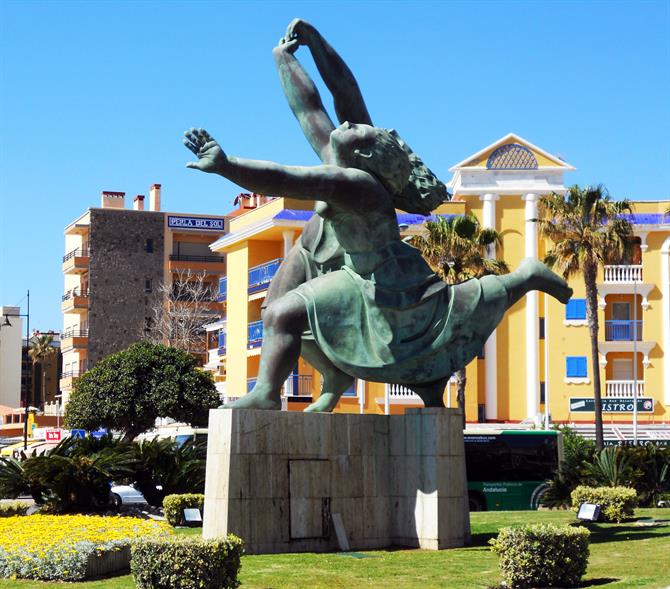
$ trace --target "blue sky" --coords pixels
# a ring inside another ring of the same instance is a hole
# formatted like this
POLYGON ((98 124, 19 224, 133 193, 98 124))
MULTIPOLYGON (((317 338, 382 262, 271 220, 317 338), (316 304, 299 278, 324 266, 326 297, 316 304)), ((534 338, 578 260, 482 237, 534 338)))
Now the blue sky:
POLYGON ((579 168, 568 177, 569 183, 604 183, 614 196, 636 199, 668 199, 670 190, 670 1, 620 2, 114 2, 37 2, 0 0, 0 305, 25 304, 25 289, 31 289, 31 324, 40 329, 61 329, 63 228, 89 206, 99 206, 101 190, 126 191, 127 202, 156 182, 163 185, 163 210, 205 213, 227 213, 239 189, 223 179, 184 168, 190 154, 181 144, 181 133, 190 126, 205 126, 230 154, 307 165, 318 163, 288 109, 278 83, 270 51, 291 19, 299 16, 314 23, 345 58, 358 79, 376 125, 394 127, 443 179, 449 179, 448 167, 512 130, 579 168))

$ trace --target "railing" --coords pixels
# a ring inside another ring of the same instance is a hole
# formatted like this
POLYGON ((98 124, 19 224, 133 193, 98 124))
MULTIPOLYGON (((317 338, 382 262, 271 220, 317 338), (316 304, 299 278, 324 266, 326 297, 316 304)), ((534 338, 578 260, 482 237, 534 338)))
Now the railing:
POLYGON ((80 330, 70 329, 62 333, 61 338, 62 339, 72 338, 77 337, 88 337, 88 329, 80 330))
POLYGON ((394 384, 387 384, 389 394, 389 398, 393 400, 403 399, 412 400, 421 400, 411 389, 402 385, 394 384))
POLYGON ((285 382, 283 389, 283 394, 287 396, 299 396, 303 395, 308 396, 312 394, 312 375, 291 374, 285 382))
POLYGON ((610 320, 605 322, 606 332, 606 341, 642 341, 642 321, 640 320, 635 321, 631 320, 610 320))
POLYGON ((188 261, 193 262, 216 263, 224 263, 225 259, 221 256, 211 255, 198 255, 176 254, 169 254, 169 261, 188 261))
POLYGON ((56 402, 52 403, 48 402, 44 404, 43 412, 45 416, 53 416, 57 415, 62 416, 64 413, 63 407, 60 403, 56 402))
POLYGON ((219 293, 217 299, 218 302, 222 302, 226 300, 227 296, 227 278, 224 277, 219 279, 219 293))
POLYGON ((257 321, 248 324, 248 349, 255 348, 261 346, 263 337, 263 326, 262 321, 257 321))
POLYGON ((76 370, 70 370, 62 373, 60 377, 61 379, 68 378, 79 377, 83 372, 84 371, 76 370))
MULTIPOLYGON (((613 380, 609 381, 606 381, 606 397, 633 398, 634 396, 636 381, 632 380, 613 380)), ((640 397, 644 395, 644 381, 638 380, 637 383, 637 396, 640 397)))
POLYGON ((226 354, 226 332, 219 332, 218 337, 218 352, 219 356, 222 356, 226 354))
POLYGON ((74 257, 88 257, 90 254, 90 250, 87 248, 78 248, 66 254, 63 258, 63 263, 74 257))
POLYGON ((66 292, 62 297, 62 301, 65 301, 75 297, 88 297, 88 289, 83 289, 85 290, 75 288, 70 291, 66 292))
POLYGON ((642 265, 608 265, 604 267, 604 279, 605 283, 621 283, 642 282, 642 265))
POLYGON ((255 378, 249 378, 251 379, 247 379, 247 393, 250 393, 253 389, 256 383, 257 379, 255 378))
POLYGON ((249 270, 248 285, 248 292, 251 293, 260 291, 266 289, 274 276, 282 261, 282 257, 252 268, 249 270))

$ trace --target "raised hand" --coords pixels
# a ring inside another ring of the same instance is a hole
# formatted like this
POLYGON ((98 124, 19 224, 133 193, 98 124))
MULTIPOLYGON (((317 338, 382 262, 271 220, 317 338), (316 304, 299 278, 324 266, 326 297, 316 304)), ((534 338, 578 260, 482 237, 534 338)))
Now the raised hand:
POLYGON ((287 41, 296 40, 299 45, 308 45, 316 32, 316 29, 308 22, 298 18, 291 20, 288 26, 284 37, 287 41))
POLYGON ((196 169, 210 173, 221 173, 228 162, 227 156, 220 146, 208 132, 201 128, 198 129, 192 128, 184 133, 183 143, 189 149, 198 157, 198 161, 186 163, 186 167, 196 169))

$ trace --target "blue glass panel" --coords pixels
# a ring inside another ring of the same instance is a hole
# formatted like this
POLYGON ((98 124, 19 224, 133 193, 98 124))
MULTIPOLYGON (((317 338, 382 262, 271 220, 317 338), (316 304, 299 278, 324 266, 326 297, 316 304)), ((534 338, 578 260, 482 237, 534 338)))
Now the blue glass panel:
POLYGON ((219 302, 225 301, 227 296, 227 278, 225 277, 219 279, 219 294, 217 298, 219 302))
POLYGON ((587 375, 587 356, 568 356, 566 359, 566 376, 570 378, 585 378, 587 375))
POLYGON ((565 308, 565 316, 566 320, 582 320, 586 319, 586 303, 585 299, 571 299, 568 303, 565 308))

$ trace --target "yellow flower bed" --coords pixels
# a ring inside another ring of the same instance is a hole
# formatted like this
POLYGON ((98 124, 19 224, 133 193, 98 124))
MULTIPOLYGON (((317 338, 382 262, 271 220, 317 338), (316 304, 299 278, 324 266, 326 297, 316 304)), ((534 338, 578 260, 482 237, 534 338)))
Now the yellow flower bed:
POLYGON ((52 580, 80 580, 85 576, 88 559, 91 554, 120 549, 128 546, 133 539, 166 536, 174 533, 167 522, 115 516, 111 517, 76 515, 33 515, 12 517, 0 519, 0 576, 52 580))

